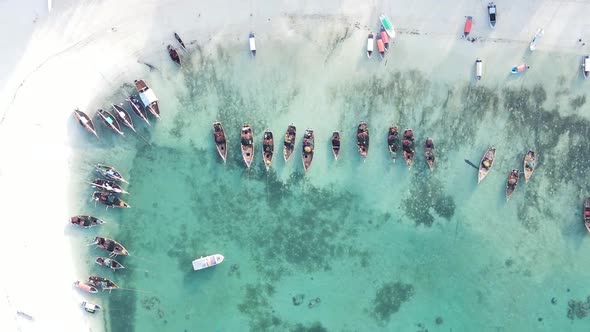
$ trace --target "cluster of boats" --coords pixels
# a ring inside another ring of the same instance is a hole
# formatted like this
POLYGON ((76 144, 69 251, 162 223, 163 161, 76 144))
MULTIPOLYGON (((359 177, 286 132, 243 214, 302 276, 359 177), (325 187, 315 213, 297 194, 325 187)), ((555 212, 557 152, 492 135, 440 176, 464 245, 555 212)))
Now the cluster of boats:
POLYGON ((367 48, 366 53, 368 58, 371 58, 374 48, 375 40, 376 40, 377 49, 382 60, 385 55, 385 52, 389 50, 390 37, 392 41, 395 37, 395 30, 393 25, 387 16, 383 14, 379 16, 380 26, 380 30, 377 34, 375 39, 375 36, 372 31, 368 34, 367 43, 367 48))

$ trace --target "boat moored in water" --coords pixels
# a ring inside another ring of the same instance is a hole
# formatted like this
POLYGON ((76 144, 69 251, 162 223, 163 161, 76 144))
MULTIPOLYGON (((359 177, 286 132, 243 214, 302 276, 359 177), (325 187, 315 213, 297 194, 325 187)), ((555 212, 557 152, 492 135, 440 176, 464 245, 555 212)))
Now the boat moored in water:
POLYGON ((584 77, 586 80, 590 75, 590 57, 589 55, 585 55, 582 59, 582 63, 581 66, 584 77))
POLYGON ((87 283, 92 286, 96 287, 98 289, 102 290, 102 291, 115 289, 120 288, 114 282, 106 278, 98 276, 90 276, 88 279, 87 283))
POLYGON ((186 51, 186 47, 184 43, 178 34, 175 31, 174 36, 175 38, 183 49, 186 51))
POLYGON ((524 162, 523 163, 525 183, 529 182, 528 181, 532 176, 536 167, 536 156, 534 151, 529 149, 524 158, 524 162))
POLYGON ((384 58, 385 50, 384 44, 382 38, 380 34, 378 34, 376 38, 376 42, 378 51, 381 58, 382 59, 384 58))
POLYGON ((488 9, 489 24, 492 29, 494 29, 496 25, 497 15, 496 9, 496 5, 492 2, 490 2, 487 7, 488 9))
POLYGON ((431 171, 435 170, 434 169, 435 161, 435 148, 434 143, 432 138, 427 138, 424 145, 425 155, 425 159, 431 171))
POLYGON ((225 133, 224 129, 222 125, 219 121, 217 121, 213 123, 213 135, 216 148, 220 157, 222 158, 223 162, 226 162, 227 152, 227 145, 225 133))
POLYGON ((111 113, 107 111, 102 109, 98 109, 98 114, 102 121, 105 126, 106 127, 112 130, 122 136, 124 136, 124 134, 121 130, 121 129, 120 125, 116 119, 111 113))
POLYGON ((152 126, 151 125, 143 108, 143 104, 142 106, 140 102, 136 97, 137 96, 130 96, 126 99, 128 102, 133 112, 141 119, 145 121, 148 125, 148 126, 152 126))
POLYGON ((251 55, 254 57, 256 56, 256 51, 255 34, 252 32, 250 32, 249 35, 249 47, 251 55))
POLYGON ((517 186, 519 179, 520 172, 516 169, 513 169, 509 174, 507 181, 506 190, 506 200, 508 201, 515 190, 517 186))
POLYGON ((393 25, 389 19, 385 14, 381 14, 379 18, 381 24, 385 29, 385 30, 390 38, 393 39, 395 38, 395 30, 393 25))
POLYGON ((167 47, 168 53, 171 59, 180 67, 182 67, 182 64, 180 56, 176 48, 175 49, 172 45, 168 44, 167 47))
POLYGON ((496 149, 492 146, 493 147, 489 147, 482 157, 482 158, 479 165, 478 176, 478 184, 487 176, 492 167, 495 160, 496 149))
POLYGON ((388 139, 388 149, 390 153, 390 155, 394 163, 395 163, 396 160, 400 142, 399 141, 399 136, 398 127, 396 126, 390 126, 389 128, 387 141, 388 139))
POLYGON ((108 208, 110 207, 115 208, 130 208, 129 204, 118 197, 115 193, 104 191, 95 191, 92 195, 93 200, 100 203, 104 205, 108 208))
POLYGON ((106 222, 98 218, 92 216, 82 215, 76 215, 78 216, 73 216, 69 219, 71 224, 80 226, 85 228, 89 228, 104 224, 106 222))
POLYGON ((372 32, 371 31, 368 35, 367 42, 367 57, 370 59, 373 52, 374 46, 374 36, 372 32))
POLYGON ((285 134, 284 141, 283 154, 285 162, 288 161, 293 152, 295 147, 296 133, 296 128, 293 123, 289 125, 285 134))
POLYGON ((130 115, 123 107, 118 105, 112 104, 112 106, 114 110, 114 114, 117 119, 121 121, 122 124, 130 129, 134 132, 136 132, 135 128, 134 127, 133 121, 130 115))
POLYGON ((213 266, 218 265, 224 261, 224 256, 220 254, 215 254, 199 258, 197 259, 192 262, 193 269, 196 271, 208 268, 213 266))
POLYGON ((113 193, 122 194, 128 194, 128 192, 119 185, 119 184, 112 180, 108 180, 98 178, 88 183, 94 188, 96 188, 113 193))
POLYGON ((146 82, 140 79, 141 80, 135 80, 134 82, 141 101, 145 108, 154 116, 159 119, 160 117, 160 111, 158 103, 158 99, 152 89, 150 89, 146 82))
POLYGON ((274 153, 274 142, 272 130, 268 129, 264 132, 263 139, 263 160, 267 171, 269 170, 271 165, 274 153))
POLYGON ((534 51, 536 48, 539 41, 544 34, 544 30, 541 28, 537 30, 537 31, 529 45, 529 47, 530 51, 534 51))
POLYGON ((95 244, 98 247, 106 251, 110 252, 109 257, 118 256, 118 255, 125 256, 129 255, 129 253, 125 247, 117 241, 104 237, 97 236, 93 242, 89 245, 95 244))
POLYGON ((86 312, 94 314, 95 312, 100 310, 103 309, 99 305, 85 301, 83 301, 82 303, 81 301, 81 306, 86 312))
POLYGON ((241 130, 241 141, 240 139, 242 156, 247 168, 250 168, 254 157, 254 152, 253 132, 250 126, 246 123, 243 123, 241 130))
POLYGON ((95 259, 95 263, 101 266, 107 267, 108 268, 114 271, 120 269, 124 269, 123 265, 117 261, 111 258, 105 257, 96 257, 95 259))
POLYGON ((589 233, 590 231, 590 197, 589 197, 585 199, 584 206, 583 216, 584 224, 589 233))
POLYGON ((405 130, 404 131, 402 138, 402 145, 403 155, 405 160, 408 167, 409 169, 413 165, 413 161, 415 156, 414 137, 412 129, 409 128, 405 130))
POLYGON ((93 122, 89 116, 83 112, 78 109, 75 109, 73 113, 74 116, 82 127, 86 129, 86 130, 94 135, 98 138, 99 138, 98 134, 97 133, 93 122))
POLYGON ((302 150, 302 159, 304 171, 307 172, 313 160, 314 154, 314 147, 315 141, 314 134, 314 130, 310 128, 305 130, 303 139, 302 150))
POLYGON ((98 292, 97 288, 92 285, 87 284, 80 281, 77 281, 73 283, 73 286, 77 288, 86 292, 94 294, 98 293, 98 292))
POLYGON ((123 177, 120 172, 117 171, 114 167, 106 165, 98 164, 95 167, 96 171, 103 177, 107 179, 116 181, 120 182, 129 183, 123 177))
POLYGON ((483 73, 483 64, 482 60, 478 59, 477 59, 475 63, 475 74, 476 80, 481 80, 483 73))
POLYGON ((363 122, 360 122, 357 128, 357 147, 360 154, 362 158, 366 158, 368 154, 369 148, 369 132, 367 124, 365 121, 361 121, 363 122))
POLYGON ((389 49, 389 40, 388 35, 384 27, 382 25, 380 29, 380 34, 384 47, 385 51, 388 51, 389 49))
POLYGON ((334 131, 332 135, 331 144, 332 151, 334 156, 335 160, 338 160, 338 158, 340 151, 340 134, 338 131, 334 131))
POLYGON ((517 66, 512 67, 511 72, 512 74, 516 74, 524 72, 531 67, 526 64, 522 64, 517 66))
POLYGON ((468 16, 467 15, 466 20, 464 27, 464 32, 463 37, 465 38, 469 35, 472 28, 473 18, 472 16, 468 16))

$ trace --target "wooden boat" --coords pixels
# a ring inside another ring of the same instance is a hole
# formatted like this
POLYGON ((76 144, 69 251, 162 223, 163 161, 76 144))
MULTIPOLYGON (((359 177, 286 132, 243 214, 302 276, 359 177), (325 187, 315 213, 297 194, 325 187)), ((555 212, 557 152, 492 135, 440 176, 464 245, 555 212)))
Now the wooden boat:
POLYGON ((100 310, 102 309, 99 305, 95 304, 86 301, 82 301, 84 302, 81 302, 81 306, 86 312, 94 314, 95 312, 100 310))
POLYGON ((394 39, 395 37, 395 32, 393 24, 391 22, 388 17, 383 14, 381 14, 379 18, 381 24, 385 29, 388 35, 391 39, 394 39))
POLYGON ((478 178, 478 184, 487 176, 492 167, 495 160, 495 156, 496 150, 494 147, 489 147, 482 157, 482 158, 479 165, 478 178))
POLYGON ((110 180, 121 182, 128 183, 128 181, 124 179, 120 172, 117 171, 114 167, 106 165, 98 164, 95 167, 96 171, 103 177, 110 180))
POLYGON ((89 245, 95 244, 98 247, 106 251, 110 252, 109 257, 118 256, 118 255, 125 256, 129 255, 129 252, 125 248, 125 247, 118 242, 114 240, 108 238, 97 236, 93 242, 89 245))
POLYGON ((509 174, 507 181, 506 190, 506 200, 508 201, 515 190, 518 183, 520 171, 516 169, 513 169, 509 174))
POLYGON ((71 224, 80 226, 85 228, 89 228, 104 224, 106 222, 98 218, 92 216, 82 215, 76 215, 78 216, 73 216, 69 219, 71 224))
POLYGON ((409 129, 404 130, 404 132, 402 138, 402 149, 404 158, 409 169, 413 164, 413 162, 415 155, 414 138, 412 129, 407 128, 409 129))
POLYGON ((154 92, 148 87, 147 83, 143 80, 135 80, 134 82, 141 101, 145 108, 157 118, 160 119, 160 111, 157 98, 154 92))
POLYGON ((523 170, 524 168, 524 173, 525 183, 529 182, 528 181, 532 176, 536 167, 536 156, 534 151, 529 149, 524 158, 524 162, 523 163, 524 165, 523 170))
POLYGON ((383 41, 380 34, 378 34, 376 38, 376 42, 378 51, 381 58, 382 59, 384 58, 385 50, 383 41))
POLYGON ((370 60, 374 47, 374 36, 372 32, 371 31, 368 35, 367 42, 367 56, 370 60))
POLYGON ((590 75, 590 57, 589 55, 585 55, 582 59, 582 65, 581 63, 582 72, 584 76, 585 80, 586 78, 587 80, 590 75))
POLYGON ((466 20, 464 27, 464 36, 462 37, 466 38, 470 33, 472 26, 473 19, 472 16, 468 16, 467 15, 466 20))
POLYGON ((217 121, 213 123, 213 135, 216 148, 220 157, 222 158, 223 162, 226 162, 227 152, 227 145, 226 138, 223 126, 220 122, 217 121))
POLYGON ((182 64, 180 56, 176 48, 175 49, 172 45, 168 44, 167 47, 168 52, 171 59, 180 67, 182 67, 182 64))
POLYGON ((272 130, 271 132, 269 128, 264 132, 263 139, 263 160, 267 171, 269 170, 271 165, 274 153, 274 142, 272 130))
POLYGON ((425 159, 431 171, 435 170, 434 169, 435 159, 435 147, 432 138, 427 138, 425 142, 424 148, 425 150, 424 155, 425 153, 425 159))
POLYGON ((94 188, 96 188, 113 193, 122 194, 127 194, 129 193, 118 184, 115 182, 116 181, 98 178, 91 182, 87 182, 94 188))
POLYGON ((584 224, 589 233, 590 231, 590 196, 588 199, 587 197, 584 203, 584 210, 583 214, 584 224))
POLYGON ((241 150, 244 162, 249 169, 251 165, 254 157, 254 150, 253 133, 251 128, 248 124, 244 123, 241 130, 241 150))
POLYGON ((369 148, 369 134, 368 127, 366 123, 367 122, 361 121, 363 122, 360 122, 357 128, 357 144, 358 150, 361 156, 361 157, 366 158, 368 154, 369 148))
POLYGON ((115 208, 130 208, 130 205, 121 199, 114 193, 103 191, 96 191, 92 194, 92 198, 96 201, 104 205, 108 208, 108 207, 115 208))
POLYGON ((134 96, 129 96, 127 99, 128 103, 130 104, 131 108, 136 115, 141 119, 145 121, 150 127, 151 125, 147 117, 147 114, 144 112, 143 107, 138 99, 134 96))
POLYGON ((94 135, 98 138, 100 138, 99 137, 97 133, 93 122, 90 117, 83 112, 78 109, 75 109, 73 113, 74 116, 82 127, 86 129, 86 130, 94 135))
POLYGON ((383 42, 385 51, 388 51, 389 49, 389 39, 386 31, 384 27, 382 26, 381 25, 380 31, 380 35, 383 42))
POLYGON ((529 48, 533 52, 536 48, 539 41, 544 34, 544 30, 540 28, 541 29, 538 29, 534 37, 530 43, 529 48))
POLYGON ((221 264, 224 260, 224 256, 220 254, 214 254, 208 256, 199 258, 193 261, 192 264, 194 270, 196 271, 204 269, 221 264))
POLYGON ((130 115, 123 107, 118 105, 112 104, 112 106, 114 110, 114 114, 117 119, 121 121, 122 124, 130 129, 134 132, 136 132, 135 128, 134 127, 133 121, 130 115))
POLYGON ((256 49, 255 38, 255 34, 252 32, 250 32, 249 35, 249 47, 251 55, 254 57, 256 56, 256 49))
POLYGON ((496 5, 492 2, 490 2, 487 7, 488 9, 489 24, 492 29, 494 29, 496 25, 496 17, 497 13, 496 12, 496 5))
POLYGON ((102 290, 102 291, 115 289, 120 288, 114 282, 106 278, 97 276, 89 276, 87 283, 92 286, 96 287, 98 289, 102 290))
POLYGON ((475 70, 476 68, 475 74, 476 80, 481 80, 483 73, 483 65, 482 60, 478 59, 477 59, 475 63, 475 70))
POLYGON ((340 134, 338 131, 334 131, 332 135, 331 146, 334 158, 337 160, 340 152, 340 134))
POLYGON ((398 127, 396 126, 390 126, 389 128, 387 141, 388 139, 388 149, 392 158, 393 162, 395 162, 397 158, 397 154, 399 147, 400 141, 399 143, 399 138, 398 127))
POLYGON ((285 162, 288 161, 293 152, 295 147, 296 133, 296 128, 294 124, 290 124, 287 129, 284 140, 283 154, 285 162))
POLYGON ((103 266, 113 270, 124 269, 123 265, 117 261, 111 258, 105 257, 96 257, 95 262, 95 263, 101 266, 103 266))
POLYGON ((109 112, 102 109, 98 109, 98 114, 102 120, 103 124, 108 128, 121 135, 121 136, 125 136, 121 129, 120 125, 114 116, 109 112))
POLYGON ((307 172, 313 160, 314 152, 314 130, 309 128, 305 130, 303 139, 302 150, 302 158, 304 171, 307 172))
POLYGON ((513 74, 517 74, 525 71, 530 68, 529 66, 525 64, 523 64, 516 66, 512 67, 511 72, 513 74))
POLYGON ((175 31, 174 36, 175 38, 183 49, 186 51, 186 47, 184 43, 178 34, 175 31))
POLYGON ((77 281, 73 283, 73 286, 79 289, 89 293, 95 294, 99 291, 95 287, 86 283, 83 283, 79 281, 77 281))

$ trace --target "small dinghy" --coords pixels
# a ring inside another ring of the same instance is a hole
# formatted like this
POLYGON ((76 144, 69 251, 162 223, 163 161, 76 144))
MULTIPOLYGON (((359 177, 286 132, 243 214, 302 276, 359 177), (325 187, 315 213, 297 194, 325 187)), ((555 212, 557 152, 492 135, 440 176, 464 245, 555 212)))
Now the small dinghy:
POLYGON ((435 170, 434 169, 435 159, 435 149, 434 144, 432 138, 427 138, 424 146, 425 152, 424 151, 425 157, 425 159, 431 171, 435 170))
POLYGON ((112 106, 114 110, 114 114, 117 119, 125 126, 132 130, 133 132, 137 132, 136 131, 134 127, 133 121, 130 115, 123 107, 118 105, 112 104, 112 106))
POLYGON ((90 117, 83 112, 78 109, 75 109, 73 113, 74 116, 82 127, 86 129, 86 130, 94 135, 98 138, 99 138, 98 134, 97 133, 93 122, 90 117))
POLYGON ((530 43, 529 47, 530 51, 534 51, 536 48, 539 41, 544 34, 544 30, 540 28, 541 29, 538 29, 534 37, 530 43))
POLYGON ((178 34, 175 31, 174 36, 175 38, 183 49, 186 51, 186 47, 184 43, 178 34))
POLYGON ((167 49, 170 57, 179 67, 182 67, 181 59, 179 54, 176 48, 175 49, 171 44, 167 45, 167 49))
POLYGON ((123 265, 117 261, 113 259, 105 257, 96 257, 95 262, 97 264, 101 266, 103 266, 113 270, 124 269, 123 265))
POLYGON ((247 123, 243 123, 241 131, 241 141, 240 139, 242 156, 247 168, 250 168, 254 157, 254 152, 253 133, 251 127, 247 123))
POLYGON ((399 147, 399 138, 398 127, 396 126, 390 126, 389 128, 387 142, 388 140, 388 149, 391 157, 394 163, 395 163, 396 160, 399 147))
POLYGON ((512 74, 516 74, 524 72, 528 69, 531 68, 525 64, 522 64, 517 66, 512 67, 511 72, 512 74))
POLYGON ((473 20, 472 16, 468 16, 467 15, 466 20, 464 27, 464 33, 463 37, 466 38, 470 34, 472 27, 473 20))
POLYGON ((395 37, 395 32, 393 24, 391 22, 388 17, 383 14, 381 14, 379 18, 381 24, 385 29, 389 37, 389 38, 394 39, 395 37))
POLYGON ((95 167, 96 171, 103 177, 107 179, 116 181, 121 182, 128 183, 118 171, 113 167, 107 165, 97 164, 95 167))
POLYGON ((81 226, 79 227, 89 228, 104 224, 106 222, 98 218, 92 216, 82 215, 76 215, 78 216, 73 216, 69 219, 71 224, 81 226))
POLYGON ((384 47, 385 51, 388 51, 389 49, 389 40, 388 35, 384 27, 382 26, 381 25, 380 31, 380 35, 383 42, 384 47))
POLYGON ((382 38, 380 34, 378 34, 376 38, 376 42, 379 54, 382 60, 384 57, 385 51, 384 44, 382 38))
POLYGON ((87 283, 92 286, 96 287, 98 289, 102 290, 102 291, 115 289, 120 288, 114 282, 106 278, 97 276, 90 276, 87 283))
POLYGON ((507 181, 506 190, 506 200, 508 201, 515 190, 517 186, 519 178, 519 170, 513 169, 509 174, 507 181))
POLYGON ((227 144, 224 129, 221 123, 217 121, 213 123, 213 135, 216 148, 220 157, 222 158, 223 162, 226 162, 227 152, 227 144))
POLYGON ((492 167, 495 160, 496 149, 493 147, 489 147, 482 157, 482 158, 479 165, 478 178, 478 184, 487 176, 492 167))
POLYGON ((482 60, 478 59, 477 59, 475 63, 475 74, 476 80, 481 80, 483 73, 483 65, 482 60))
POLYGON ((536 156, 534 151, 529 149, 524 158, 524 163, 523 161, 524 167, 524 173, 525 183, 529 182, 528 181, 532 176, 536 167, 536 156))
POLYGON ((86 292, 94 294, 98 293, 98 292, 97 288, 93 286, 86 283, 83 283, 79 281, 77 281, 73 283, 73 286, 77 288, 86 292))
POLYGON ((489 24, 492 29, 494 29, 496 25, 496 18, 497 14, 496 11, 496 5, 492 2, 490 2, 487 7, 488 8, 489 24))
POLYGON ((414 137, 412 129, 408 128, 408 129, 404 130, 402 142, 402 146, 403 154, 405 160, 408 167, 409 169, 413 165, 413 161, 415 156, 414 137))
POLYGON ((249 35, 249 47, 251 55, 254 57, 256 56, 256 51, 255 34, 252 32, 250 32, 249 35))
POLYGON ((590 75, 590 57, 589 55, 585 55, 582 59, 582 63, 581 66, 584 77, 586 80, 590 75))
POLYGON ((123 245, 116 241, 108 238, 97 236, 94 241, 89 245, 97 245, 97 247, 109 252, 110 252, 109 257, 118 256, 118 255, 125 256, 129 255, 129 253, 123 245))
POLYGON ((271 132, 269 128, 264 132, 263 139, 263 160, 267 171, 269 170, 271 165, 274 153, 274 142, 272 130, 271 132))
POLYGON ((97 178, 93 181, 88 183, 94 188, 96 188, 113 193, 122 194, 127 194, 129 193, 125 190, 118 184, 115 182, 116 181, 97 178))
POLYGON ((295 146, 296 134, 296 128, 293 123, 289 125, 287 130, 285 134, 284 141, 283 154, 285 162, 287 162, 292 154, 294 150, 295 146))
POLYGON ((144 80, 135 80, 134 82, 141 101, 145 108, 157 118, 160 119, 160 112, 158 103, 158 99, 153 91, 149 87, 144 80))
POLYGON ((374 36, 372 32, 371 31, 368 35, 367 42, 367 56, 370 60, 374 47, 374 36))
POLYGON ((108 208, 130 208, 130 205, 121 199, 113 193, 104 191, 95 191, 92 195, 92 199, 104 205, 108 208))
POLYGON ((309 128, 305 130, 303 139, 302 150, 302 159, 304 171, 307 172, 310 167, 313 160, 314 154, 314 130, 309 128))
POLYGON ((102 109, 98 109, 98 114, 102 120, 103 124, 108 128, 121 135, 121 136, 125 136, 121 129, 120 125, 114 116, 109 112, 102 109))
POLYGON ((368 127, 366 122, 362 121, 363 122, 360 122, 357 128, 357 147, 360 154, 362 158, 366 158, 368 154, 369 148, 369 132, 368 127))
POLYGON ((196 271, 208 268, 213 266, 218 265, 223 262, 224 258, 224 256, 220 254, 214 254, 209 256, 208 256, 197 259, 192 262, 193 269, 196 271))
POLYGON ((141 119, 145 121, 148 125, 148 126, 152 126, 151 125, 147 117, 147 115, 143 109, 143 107, 138 99, 134 96, 129 96, 127 99, 128 103, 129 103, 131 108, 136 115, 141 119))
POLYGON ((584 224, 589 233, 590 231, 590 198, 586 198, 585 202, 584 203, 584 207, 583 216, 584 224))
POLYGON ((102 309, 99 305, 95 304, 86 301, 82 301, 84 302, 81 302, 81 306, 86 312, 94 314, 96 312, 102 309))
POLYGON ((334 158, 337 160, 340 152, 340 134, 338 131, 334 131, 332 135, 331 146, 334 158))

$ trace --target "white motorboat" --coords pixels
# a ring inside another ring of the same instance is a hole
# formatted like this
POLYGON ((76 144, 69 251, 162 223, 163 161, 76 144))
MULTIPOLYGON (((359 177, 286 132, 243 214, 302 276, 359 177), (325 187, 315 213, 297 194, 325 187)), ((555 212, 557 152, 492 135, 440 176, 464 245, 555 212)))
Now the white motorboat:
POLYGON ((250 32, 249 37, 249 45, 250 51, 252 56, 255 56, 256 54, 255 34, 251 32, 250 32))
POLYGON ((102 309, 101 306, 85 301, 84 300, 81 304, 81 306, 85 311, 93 314, 97 311, 101 310, 102 309))
POLYGON ((583 74, 586 80, 590 75, 590 57, 589 55, 585 55, 584 57, 583 55, 582 63, 581 65, 583 74))
POLYGON ((193 261, 192 264, 193 268, 195 271, 200 270, 214 266, 219 264, 223 262, 224 258, 224 256, 220 254, 214 254, 204 257, 202 257, 193 261))
POLYGON ((482 60, 478 59, 477 59, 475 63, 476 67, 476 75, 475 75, 477 80, 481 80, 481 79, 483 75, 483 64, 482 60))
POLYGON ((544 34, 544 30, 540 28, 536 33, 529 46, 529 49, 532 51, 536 50, 537 44, 543 35, 544 34))

